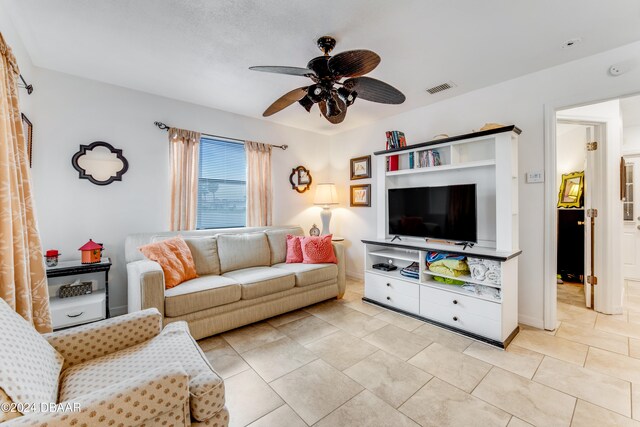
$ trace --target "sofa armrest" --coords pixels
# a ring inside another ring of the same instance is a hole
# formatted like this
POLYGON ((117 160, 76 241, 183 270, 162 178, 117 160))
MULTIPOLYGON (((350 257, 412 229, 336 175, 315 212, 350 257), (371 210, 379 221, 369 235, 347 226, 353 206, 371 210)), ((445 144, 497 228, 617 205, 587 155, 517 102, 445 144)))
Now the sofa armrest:
POLYGON ((149 340, 159 334, 162 329, 162 317, 156 309, 149 309, 67 329, 42 335, 64 358, 63 370, 77 364, 118 351, 149 340))
POLYGON ((52 407, 45 411, 28 413, 23 416, 8 421, 4 426, 93 426, 97 427, 117 425, 126 426, 139 426, 146 422, 150 425, 154 425, 153 420, 159 416, 170 411, 182 411, 187 425, 189 390, 188 392, 189 376, 179 363, 175 362, 158 369, 150 371, 105 388, 96 390, 72 401, 60 402, 56 407, 52 407))
POLYGON ((338 242, 334 242, 332 243, 335 255, 338 261, 337 265, 338 269, 338 285, 339 291, 338 298, 342 298, 346 290, 346 263, 345 252, 343 244, 338 242))
POLYGON ((128 284, 128 311, 131 312, 143 309, 152 308, 156 308, 164 318, 164 293, 165 287, 164 274, 160 265, 156 262, 148 260, 142 260, 133 262, 127 264, 128 284))

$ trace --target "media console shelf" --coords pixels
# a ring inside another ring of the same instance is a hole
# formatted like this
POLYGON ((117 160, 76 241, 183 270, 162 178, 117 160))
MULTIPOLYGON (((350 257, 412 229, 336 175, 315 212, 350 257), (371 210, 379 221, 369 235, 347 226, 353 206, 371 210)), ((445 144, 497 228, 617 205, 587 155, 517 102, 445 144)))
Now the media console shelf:
POLYGON ((520 253, 518 238, 518 135, 522 132, 514 125, 407 146, 396 149, 375 152, 377 212, 376 238, 362 240, 365 246, 365 284, 364 301, 409 315, 488 343, 504 348, 518 332, 518 257, 520 253), (392 242, 388 230, 389 223, 387 194, 389 189, 415 187, 433 187, 475 183, 477 200, 477 245, 472 248, 403 237, 401 241, 392 242), (428 271, 425 255, 430 251, 458 254, 471 258, 471 262, 492 268, 491 280, 465 275, 455 277, 428 271), (419 167, 415 160, 426 150, 437 150, 442 163, 436 166, 419 167), (419 263, 418 278, 401 275, 401 269, 415 262, 419 263), (392 263, 399 268, 389 272, 371 268, 376 263, 392 263), (387 171, 387 158, 397 155, 398 170, 387 171), (466 286, 444 284, 436 280, 438 276, 463 282, 466 286))

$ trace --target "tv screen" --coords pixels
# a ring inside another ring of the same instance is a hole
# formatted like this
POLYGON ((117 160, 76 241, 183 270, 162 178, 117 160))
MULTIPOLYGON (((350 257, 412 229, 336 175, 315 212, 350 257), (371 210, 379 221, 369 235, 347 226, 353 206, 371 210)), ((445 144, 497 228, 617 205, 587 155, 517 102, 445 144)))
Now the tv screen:
POLYGON ((388 190, 388 203, 389 235, 396 235, 422 237, 454 241, 477 242, 476 184, 471 184, 433 187, 399 188, 388 190))

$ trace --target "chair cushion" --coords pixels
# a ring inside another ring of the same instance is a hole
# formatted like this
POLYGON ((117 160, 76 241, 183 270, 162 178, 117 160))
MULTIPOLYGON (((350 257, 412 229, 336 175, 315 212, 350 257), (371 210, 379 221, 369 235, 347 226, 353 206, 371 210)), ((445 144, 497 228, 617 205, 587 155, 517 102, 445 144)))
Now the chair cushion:
POLYGON ((287 290, 295 287, 295 277, 293 273, 282 269, 267 267, 252 267, 229 272, 222 275, 240 283, 242 288, 242 299, 252 299, 287 290))
POLYGON ((241 299, 241 287, 239 283, 230 278, 217 275, 207 275, 190 280, 165 291, 165 315, 169 317, 174 317, 226 304, 237 301, 241 299))
POLYGON ((251 267, 264 266, 269 266, 271 258, 269 244, 265 233, 262 232, 258 233, 232 234, 222 234, 218 236, 218 254, 222 273, 251 267))
POLYGON ((337 265, 332 263, 316 264, 290 263, 280 263, 273 266, 275 268, 280 268, 295 274, 295 282, 297 287, 302 287, 333 279, 337 279, 338 273, 337 265))
POLYGON ((265 231, 271 251, 271 265, 279 263, 284 263, 286 259, 287 247, 286 239, 287 235, 299 236, 303 236, 305 232, 300 228, 291 228, 293 229, 275 230, 269 230, 265 231))
POLYGON ((220 275, 220 265, 218 256, 217 237, 202 237, 200 238, 185 238, 185 241, 191 252, 195 264, 196 272, 199 276, 212 274, 216 275, 220 275))
POLYGON ((0 387, 14 403, 36 403, 38 412, 41 403, 57 403, 58 382, 64 359, 25 319, 14 311, 4 300, 0 298, 0 328, 2 339, 0 346, 0 387))
POLYGON ((199 421, 205 421, 213 416, 224 407, 225 400, 223 380, 211 367, 204 354, 189 333, 186 322, 175 322, 166 326, 159 335, 148 341, 111 354, 76 365, 66 370, 62 375, 60 387, 60 402, 72 401, 98 388, 103 388, 127 380, 144 372, 160 368, 171 362, 179 362, 189 376, 190 409, 192 417, 199 421))
POLYGON ((140 252, 149 259, 158 263, 163 270, 165 282, 165 288, 169 289, 186 281, 197 277, 195 265, 191 252, 181 236, 176 237, 145 245, 139 247, 140 252))

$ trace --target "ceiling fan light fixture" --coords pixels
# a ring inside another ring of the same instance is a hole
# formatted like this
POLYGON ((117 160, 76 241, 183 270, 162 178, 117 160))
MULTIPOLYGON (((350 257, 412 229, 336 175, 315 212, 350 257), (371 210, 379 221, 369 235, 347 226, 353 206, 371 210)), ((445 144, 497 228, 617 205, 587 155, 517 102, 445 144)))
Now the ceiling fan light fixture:
POLYGON ((321 101, 326 98, 326 93, 325 89, 319 84, 315 84, 308 87, 307 97, 313 102, 316 103, 321 101))
POLYGON ((298 101, 300 105, 304 107, 307 112, 310 112, 311 109, 314 104, 314 102, 307 96, 304 97, 298 101))
POLYGON ((331 98, 327 101, 326 107, 327 111, 327 116, 330 117, 334 117, 340 115, 342 112, 335 99, 331 98))
POLYGON ((355 91, 351 91, 343 87, 342 87, 337 90, 337 93, 340 98, 347 106, 351 106, 354 102, 357 96, 357 94, 355 91))

